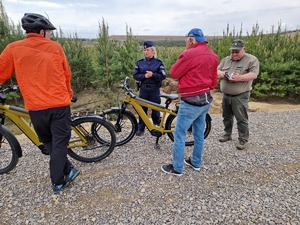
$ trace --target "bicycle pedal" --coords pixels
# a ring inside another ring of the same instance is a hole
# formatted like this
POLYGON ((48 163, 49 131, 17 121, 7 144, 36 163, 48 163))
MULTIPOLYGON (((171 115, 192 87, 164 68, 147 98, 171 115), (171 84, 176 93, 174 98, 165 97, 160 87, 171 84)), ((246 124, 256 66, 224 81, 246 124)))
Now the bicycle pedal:
POLYGON ((163 136, 162 135, 162 132, 158 130, 153 130, 150 132, 152 136, 159 137, 163 136))
POLYGON ((43 149, 41 150, 42 154, 46 155, 50 155, 48 151, 49 150, 43 149))

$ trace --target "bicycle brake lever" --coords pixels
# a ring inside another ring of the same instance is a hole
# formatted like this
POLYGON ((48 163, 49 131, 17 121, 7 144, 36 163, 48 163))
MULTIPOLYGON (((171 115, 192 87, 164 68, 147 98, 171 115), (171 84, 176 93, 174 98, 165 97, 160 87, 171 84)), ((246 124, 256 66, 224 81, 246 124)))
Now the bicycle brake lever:
POLYGON ((17 91, 19 89, 18 86, 19 85, 14 85, 11 87, 12 91, 17 91))

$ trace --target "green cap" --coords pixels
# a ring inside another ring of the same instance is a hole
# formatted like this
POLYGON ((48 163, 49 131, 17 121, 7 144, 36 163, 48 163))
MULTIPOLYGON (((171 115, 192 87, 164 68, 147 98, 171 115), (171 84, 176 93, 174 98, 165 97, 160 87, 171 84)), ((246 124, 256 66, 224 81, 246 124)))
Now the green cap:
POLYGON ((244 41, 240 39, 236 39, 235 41, 234 39, 229 50, 241 50, 244 46, 245 48, 245 44, 244 41))

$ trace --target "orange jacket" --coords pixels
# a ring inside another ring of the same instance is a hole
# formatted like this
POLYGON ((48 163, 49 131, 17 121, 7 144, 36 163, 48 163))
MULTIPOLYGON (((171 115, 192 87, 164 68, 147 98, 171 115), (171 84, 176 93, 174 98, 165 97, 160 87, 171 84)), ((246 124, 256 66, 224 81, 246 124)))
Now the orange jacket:
POLYGON ((28 110, 37 110, 65 106, 70 105, 70 100, 73 95, 70 82, 71 78, 71 70, 63 50, 60 44, 51 40, 46 39, 41 34, 29 33, 24 40, 17 41, 9 44, 4 50, 0 56, 0 85, 8 79, 15 73, 20 90, 24 99, 25 107, 28 110))

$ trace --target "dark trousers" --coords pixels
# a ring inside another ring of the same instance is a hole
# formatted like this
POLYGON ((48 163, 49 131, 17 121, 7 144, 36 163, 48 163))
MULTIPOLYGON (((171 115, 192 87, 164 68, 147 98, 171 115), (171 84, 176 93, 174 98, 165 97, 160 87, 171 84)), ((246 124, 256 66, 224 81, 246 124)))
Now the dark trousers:
POLYGON ((67 157, 67 148, 71 134, 71 113, 70 106, 65 106, 63 107, 51 108, 43 110, 33 111, 29 111, 30 118, 34 128, 40 140, 44 145, 50 154, 50 175, 51 181, 53 185, 58 185, 64 183, 64 176, 68 174, 72 168, 72 164, 70 162, 67 157))
POLYGON ((231 136, 232 131, 233 127, 234 117, 236 118, 237 122, 238 133, 239 139, 248 141, 249 137, 248 118, 248 113, 247 113, 249 97, 250 97, 250 92, 246 92, 239 95, 233 96, 223 94, 222 104, 223 116, 224 131, 227 136, 231 136))
MULTIPOLYGON (((160 90, 159 88, 155 88, 143 89, 143 87, 140 91, 139 97, 150 101, 156 103, 160 104, 161 103, 160 94, 160 90)), ((152 110, 151 116, 154 124, 157 125, 160 123, 160 112, 155 110, 152 110)), ((145 127, 145 125, 141 118, 139 118, 138 126, 138 130, 140 131, 144 131, 145 127)), ((148 108, 147 107, 143 107, 143 109, 147 115, 148 108)))

